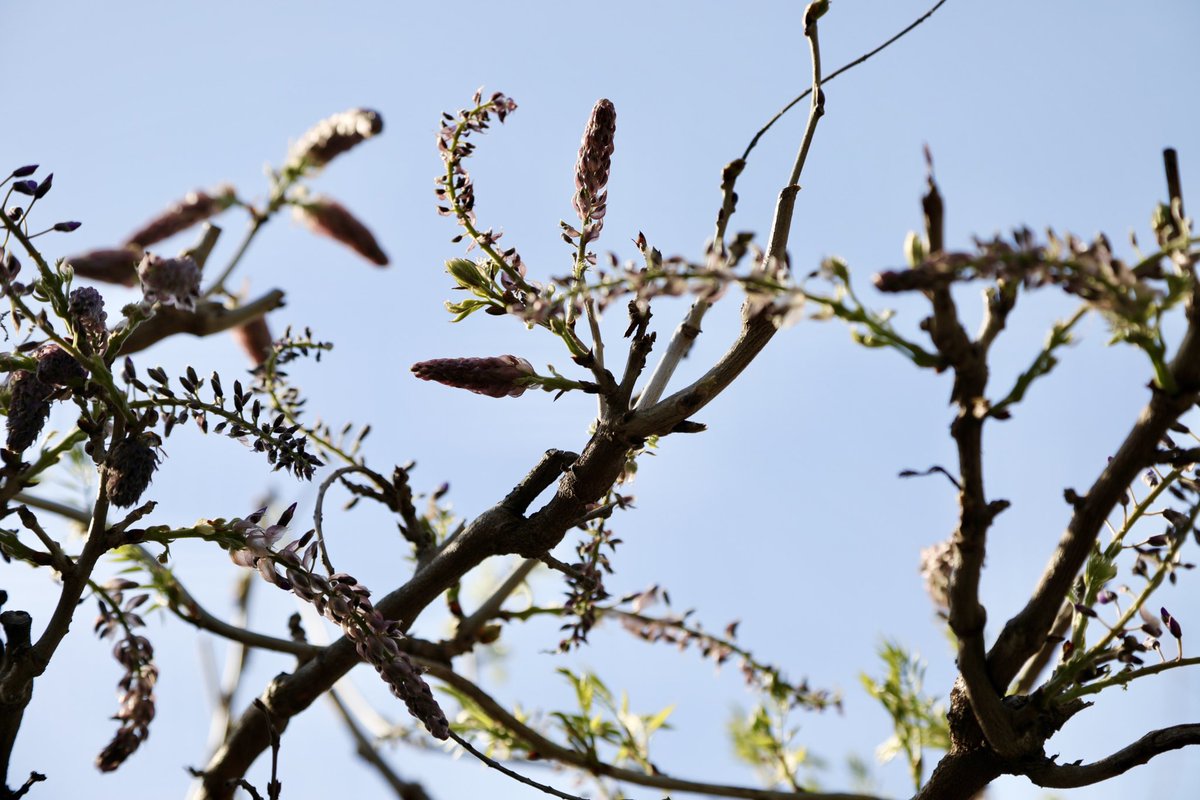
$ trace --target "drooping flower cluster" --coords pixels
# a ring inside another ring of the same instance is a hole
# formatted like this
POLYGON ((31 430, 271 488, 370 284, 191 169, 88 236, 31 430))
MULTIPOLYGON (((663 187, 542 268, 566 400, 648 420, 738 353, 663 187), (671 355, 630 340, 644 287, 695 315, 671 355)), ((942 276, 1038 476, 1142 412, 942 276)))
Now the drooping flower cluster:
POLYGON ((355 108, 332 116, 318 123, 298 140, 291 150, 288 160, 288 168, 300 171, 310 168, 321 168, 338 156, 365 140, 379 134, 383 128, 383 118, 377 111, 363 108, 355 108))
POLYGON ((133 629, 144 626, 144 622, 135 610, 150 597, 142 593, 124 600, 124 592, 139 585, 125 579, 114 579, 103 587, 106 598, 99 600, 99 614, 95 626, 96 633, 102 638, 112 638, 122 631, 125 635, 114 644, 113 655, 126 671, 118 684, 119 708, 114 716, 120 723, 117 733, 95 760, 100 771, 111 772, 121 766, 149 736, 149 726, 155 715, 155 687, 159 673, 154 661, 154 651, 151 642, 143 636, 133 633, 133 629))
POLYGON ((110 502, 119 507, 128 507, 136 504, 148 487, 158 465, 157 447, 161 444, 161 440, 154 432, 130 433, 110 450, 105 464, 106 492, 110 502))
POLYGON ((15 370, 8 382, 9 396, 6 422, 7 432, 7 448, 14 453, 21 453, 33 444, 39 435, 50 413, 51 401, 57 389, 74 384, 86 378, 86 371, 72 356, 53 343, 46 343, 32 353, 37 365, 35 371, 15 370))
POLYGON ((449 738, 449 724, 420 671, 403 650, 404 634, 398 622, 386 619, 371 603, 369 590, 346 573, 336 573, 327 577, 312 572, 317 556, 317 543, 309 543, 312 532, 277 550, 272 549, 282 536, 295 509, 294 505, 285 511, 276 524, 264 528, 259 524, 266 512, 263 508, 243 520, 235 520, 231 529, 243 538, 245 548, 231 552, 232 561, 241 566, 254 569, 267 581, 314 605, 319 612, 339 626, 353 643, 360 658, 374 667, 393 693, 405 703, 410 714, 423 723, 431 735, 442 740, 449 738))
POLYGON ((91 250, 68 258, 67 263, 77 276, 104 282, 132 286, 137 278, 137 268, 142 255, 140 249, 122 248, 103 248, 91 250))
POLYGON ((130 235, 126 240, 125 245, 132 248, 145 249, 212 217, 228 208, 236 200, 236 193, 232 186, 222 185, 211 193, 201 190, 190 192, 182 200, 175 203, 130 235))
POLYGON ((417 363, 411 369, 415 376, 422 380, 433 381, 492 397, 517 397, 524 393, 530 384, 524 380, 536 374, 532 366, 527 360, 510 354, 496 357, 476 358, 455 358, 435 359, 417 363))
POLYGON ((573 205, 583 225, 581 233, 583 245, 598 237, 603 225, 607 201, 606 191, 614 145, 616 119, 615 108, 612 102, 602 98, 594 106, 582 139, 575 170, 576 193, 573 200, 573 205))
POLYGON ((187 256, 168 259, 146 252, 136 271, 142 284, 145 301, 149 303, 158 302, 191 311, 199 297, 201 271, 193 258, 187 256))
POLYGON ((295 209, 296 217, 315 233, 329 237, 345 245, 372 263, 378 266, 386 266, 390 261, 370 230, 345 207, 333 199, 323 196, 318 196, 296 204, 295 209))
POLYGON ((957 553, 950 539, 938 543, 922 549, 920 553, 920 573, 927 593, 940 614, 945 615, 949 607, 949 586, 953 571, 957 563, 957 553))
POLYGON ((107 314, 104 307, 104 300, 99 291, 91 287, 80 287, 72 290, 68 304, 68 313, 77 330, 83 330, 94 346, 102 346, 107 334, 107 314))

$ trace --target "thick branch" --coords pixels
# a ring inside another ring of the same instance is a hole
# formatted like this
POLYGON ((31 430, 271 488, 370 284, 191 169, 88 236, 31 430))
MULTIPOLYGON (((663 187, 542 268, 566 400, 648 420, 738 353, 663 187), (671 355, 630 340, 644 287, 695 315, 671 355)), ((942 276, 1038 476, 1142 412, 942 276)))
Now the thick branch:
POLYGON ((199 337, 209 336, 242 325, 284 305, 284 293, 276 288, 252 302, 230 309, 217 302, 202 302, 193 312, 166 306, 160 306, 154 316, 139 325, 121 347, 121 355, 126 355, 146 349, 161 340, 180 333, 186 333, 199 337))
POLYGON ((1085 765, 1060 765, 1046 760, 1025 772, 1031 781, 1039 786, 1050 788, 1074 788, 1102 782, 1148 762, 1157 755, 1191 745, 1200 744, 1200 724, 1183 724, 1150 732, 1123 749, 1101 760, 1085 765))

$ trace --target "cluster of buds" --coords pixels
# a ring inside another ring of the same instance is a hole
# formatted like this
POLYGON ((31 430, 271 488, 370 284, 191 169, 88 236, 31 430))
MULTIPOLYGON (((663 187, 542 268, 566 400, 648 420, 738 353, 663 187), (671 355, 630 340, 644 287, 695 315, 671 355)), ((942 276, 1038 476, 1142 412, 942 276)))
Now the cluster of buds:
POLYGON ((573 200, 573 205, 583 225, 579 235, 584 245, 598 237, 603 225, 607 202, 606 191, 614 145, 616 119, 615 108, 612 102, 602 98, 594 106, 583 136, 575 169, 575 181, 576 193, 573 200))
POLYGON ((157 449, 161 444, 160 436, 152 432, 130 433, 109 451, 105 464, 105 486, 108 499, 117 507, 130 507, 137 503, 148 487, 158 465, 157 449))
POLYGON ((353 643, 360 658, 374 667, 393 693, 404 702, 410 714, 423 723, 431 735, 440 740, 449 738, 449 723, 420 672, 403 650, 404 634, 398 622, 386 619, 371 603, 369 590, 349 575, 339 572, 327 577, 312 572, 317 556, 317 542, 309 543, 312 532, 275 551, 273 547, 283 535, 295 509, 295 505, 288 508, 275 524, 264 528, 260 525, 266 509, 261 509, 243 520, 235 520, 231 530, 242 538, 244 547, 231 553, 233 563, 256 570, 268 582, 312 604, 323 615, 338 625, 353 643))
POLYGON ((80 287, 72 290, 68 303, 68 314, 76 330, 82 332, 94 346, 102 346, 107 336, 107 314, 104 307, 104 300, 99 291, 91 287, 80 287))
POLYGON ((649 643, 661 643, 675 646, 681 651, 693 648, 705 658, 710 659, 719 667, 735 656, 740 660, 740 669, 747 685, 791 704, 819 711, 832 707, 841 708, 841 699, 837 694, 828 690, 812 688, 805 679, 796 684, 787 680, 779 668, 756 660, 751 653, 736 642, 739 621, 729 623, 720 636, 709 633, 697 622, 691 621, 693 611, 659 617, 643 614, 645 609, 661 600, 669 607, 670 599, 666 591, 656 585, 643 592, 623 598, 620 604, 630 603, 631 611, 618 613, 622 625, 628 632, 649 643))
POLYGON ((1146 306, 1163 296, 1161 291, 1151 286, 1148 280, 1163 277, 1161 261, 1150 261, 1133 266, 1114 256, 1110 242, 1103 234, 1089 243, 1069 234, 1061 237, 1048 230, 1045 243, 1038 243, 1029 228, 1014 230, 1010 239, 975 240, 975 252, 914 253, 917 263, 909 269, 885 271, 874 276, 874 284, 880 291, 892 293, 926 290, 970 280, 989 279, 1036 288, 1052 285, 1078 297, 1099 309, 1132 319, 1143 317, 1146 306))
POLYGON ((35 371, 15 370, 8 383, 9 395, 6 421, 8 450, 14 453, 20 453, 30 447, 40 434, 49 415, 52 399, 58 389, 75 386, 86 377, 86 371, 72 356, 53 343, 47 343, 36 349, 32 354, 36 364, 35 371))
POLYGON ((236 192, 231 185, 222 185, 211 193, 201 190, 190 192, 181 200, 171 205, 162 213, 145 224, 126 239, 125 245, 134 250, 145 249, 212 217, 230 207, 236 200, 236 192))
POLYGON ((185 310, 192 310, 200 296, 201 271, 193 258, 186 256, 170 259, 146 253, 137 268, 137 273, 142 285, 145 302, 150 303, 160 302, 166 305, 172 305, 185 310))
POLYGON ((531 364, 525 359, 511 355, 477 358, 453 358, 435 359, 417 363, 411 369, 415 376, 421 380, 432 381, 491 397, 517 397, 524 393, 530 384, 528 379, 536 374, 531 364))
POLYGON ((920 573, 927 593, 933 602, 940 615, 945 616, 949 608, 949 589, 951 578, 957 562, 957 553, 950 539, 938 543, 922 549, 920 553, 920 573))
MULTIPOLYGON (((473 96, 474 108, 461 110, 457 116, 444 113, 442 126, 438 134, 438 148, 446 169, 436 180, 436 195, 440 204, 437 208, 439 214, 455 217, 458 224, 467 230, 474 244, 488 251, 501 271, 500 277, 505 306, 520 305, 534 288, 525 281, 525 268, 515 248, 502 249, 498 244, 502 234, 489 229, 480 231, 476 229, 474 184, 465 166, 465 161, 475 150, 469 139, 472 134, 487 131, 493 115, 502 123, 517 106, 514 100, 497 91, 485 103, 480 89, 473 96)), ((465 234, 461 234, 452 240, 460 241, 465 234)))
POLYGON ((143 255, 141 249, 121 247, 95 249, 67 258, 66 262, 77 276, 104 282, 132 286, 136 282, 138 265, 143 255))
POLYGON ((329 237, 343 244, 377 266, 386 266, 390 261, 370 230, 347 209, 335 200, 324 196, 319 196, 295 203, 295 216, 315 233, 329 237))
POLYGON ((383 117, 372 109, 356 108, 332 116, 318 123, 298 140, 289 153, 287 168, 296 172, 323 167, 338 156, 364 141, 380 133, 383 128, 383 117))
POLYGON ((273 338, 265 316, 259 316, 235 328, 233 332, 234 338, 250 358, 255 367, 262 366, 270 356, 273 348, 273 338))
POLYGON ((114 644, 113 656, 126 669, 118 685, 119 708, 114 717, 120 722, 120 727, 112 740, 97 757, 96 764, 101 771, 114 771, 129 758, 149 736, 149 726, 155 715, 155 700, 154 691, 158 676, 152 643, 143 636, 133 633, 133 629, 144 626, 144 622, 135 610, 149 598, 149 594, 140 594, 124 599, 124 592, 138 586, 135 582, 124 579, 115 579, 102 587, 106 599, 100 599, 95 631, 101 638, 114 638, 120 631, 126 634, 114 644))

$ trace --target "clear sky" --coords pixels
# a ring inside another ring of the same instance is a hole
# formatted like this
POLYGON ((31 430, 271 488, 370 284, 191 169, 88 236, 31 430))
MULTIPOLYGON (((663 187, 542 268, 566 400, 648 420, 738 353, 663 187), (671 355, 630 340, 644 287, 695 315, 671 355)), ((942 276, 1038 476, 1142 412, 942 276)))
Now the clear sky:
MULTIPOLYGON (((426 491, 448 479, 455 509, 468 518, 500 499, 546 447, 582 447, 593 406, 587 398, 495 400, 413 380, 408 366, 431 357, 514 353, 572 374, 568 357, 544 336, 491 316, 451 325, 441 303, 451 295, 442 262, 461 253, 454 225, 434 212, 438 114, 465 106, 478 85, 512 95, 521 108, 482 139, 472 164, 482 224, 502 230, 538 278, 565 273, 571 261, 557 222, 571 216, 572 172, 579 137, 595 99, 611 98, 618 118, 607 223, 598 247, 631 259, 638 230, 663 251, 698 257, 716 214, 720 170, 774 111, 808 84, 800 3, 750 0, 580 3, 76 2, 0 3, 0 47, 7 56, 0 170, 35 162, 56 173, 39 220, 81 219, 73 235, 41 240, 50 257, 113 244, 184 192, 230 180, 249 197, 264 197, 263 169, 316 120, 357 105, 382 111, 385 134, 336 162, 312 185, 342 200, 375 230, 394 263, 384 272, 282 218, 259 237, 241 274, 250 293, 285 288, 289 304, 270 318, 274 331, 305 324, 337 346, 321 363, 292 370, 323 419, 374 424, 367 453, 379 468, 416 459, 415 485, 426 491)), ((845 715, 801 716, 801 737, 830 767, 817 776, 830 789, 847 787, 846 756, 867 757, 891 733, 886 717, 858 687, 885 635, 922 652, 929 690, 946 696, 953 658, 917 577, 918 550, 949 535, 957 512, 953 491, 944 480, 899 481, 899 470, 951 463, 947 378, 919 372, 894 354, 854 347, 843 325, 805 321, 780 335, 729 392, 700 415, 708 433, 667 438, 637 477, 638 509, 620 516, 614 595, 660 583, 713 630, 741 618, 740 640, 793 676, 845 692, 845 715)), ((835 254, 846 258, 865 299, 901 309, 898 325, 915 334, 922 309, 871 291, 870 273, 902 263, 904 233, 919 226, 923 143, 933 149, 952 248, 1018 225, 1149 240, 1149 212, 1164 195, 1161 148, 1179 148, 1186 189, 1200 184, 1196 75, 1200 75, 1200 6, 1190 0, 949 3, 893 49, 831 84, 798 203, 791 253, 800 272, 835 254)), ((1148 367, 1135 352, 1104 347, 1105 331, 1093 320, 1060 366, 986 442, 990 493, 1014 501, 995 526, 982 589, 995 632, 1031 589, 1067 517, 1062 488, 1088 486, 1147 399, 1148 367)), ((196 634, 161 614, 148 624, 162 673, 152 739, 116 775, 98 775, 90 763, 111 735, 117 667, 82 616, 36 693, 15 753, 14 776, 36 768, 52 777, 30 797, 179 797, 187 787, 184 766, 201 764, 209 711, 196 634)), ((569 657, 548 655, 558 636, 553 623, 506 630, 507 658, 480 678, 504 702, 555 709, 569 702, 555 667, 593 668, 647 712, 675 703, 674 730, 660 735, 655 760, 668 773, 751 784, 754 776, 734 761, 724 730, 732 708, 753 703, 733 668, 716 676, 698 656, 649 647, 610 627, 596 631, 591 647, 569 657)), ((277 473, 263 479, 262 461, 233 441, 177 432, 153 487, 157 522, 247 514, 267 491, 310 510, 315 490, 277 473)), ((1067 761, 1103 757, 1151 728, 1198 719, 1194 677, 1189 673, 1149 680, 1081 715, 1049 747, 1067 761)), ((285 798, 386 795, 326 706, 319 704, 290 727, 281 750, 285 798)), ((409 574, 392 522, 366 509, 329 519, 336 562, 382 595, 409 574)), ((924 12, 929 0, 838 0, 821 27, 826 68, 854 59, 924 12)), ((741 206, 730 228, 765 234, 774 197, 785 180, 804 120, 795 112, 763 139, 740 183, 741 206)), ((435 797, 529 798, 532 793, 470 761, 401 750, 392 759, 403 776, 424 781, 435 797)), ((1074 306, 1051 293, 1025 298, 996 349, 995 386, 1003 387, 1032 359, 1052 322, 1074 306)), ((1112 783, 1059 796, 1191 798, 1200 766, 1195 750, 1168 754, 1112 783)), ((247 365, 231 339, 178 340, 137 358, 141 367, 217 369, 230 383, 247 365)), ((222 554, 184 545, 173 551, 180 574, 197 595, 226 610, 235 569, 222 554)), ((737 301, 732 295, 710 319, 683 377, 704 370, 735 333, 737 301)), ((41 622, 53 598, 47 576, 4 564, 0 584, 41 622)), ((257 587, 254 626, 280 634, 291 604, 264 584, 257 587)), ((1200 615, 1195 575, 1167 596, 1186 630, 1200 615)), ((253 660, 242 705, 289 662, 267 654, 253 660)), ((354 680, 395 720, 404 712, 364 670, 354 680)), ((1011 779, 992 788, 993 798, 1045 798, 1049 793, 1011 779)), ((875 770, 882 792, 904 793, 905 769, 898 762, 875 770)), ((217 258, 228 256, 244 221, 229 214, 217 258)), ((665 303, 655 318, 665 338, 686 307, 665 303)), ((67 500, 81 496, 66 480, 45 490, 67 500)), ((535 578, 544 599, 559 597, 553 577, 535 578)), ((425 637, 442 632, 433 614, 416 625, 425 637)), ((113 310, 134 294, 104 288, 113 310)), ((962 294, 967 316, 977 317, 974 288, 962 294)), ((625 324, 613 317, 606 327, 614 341, 625 324)))

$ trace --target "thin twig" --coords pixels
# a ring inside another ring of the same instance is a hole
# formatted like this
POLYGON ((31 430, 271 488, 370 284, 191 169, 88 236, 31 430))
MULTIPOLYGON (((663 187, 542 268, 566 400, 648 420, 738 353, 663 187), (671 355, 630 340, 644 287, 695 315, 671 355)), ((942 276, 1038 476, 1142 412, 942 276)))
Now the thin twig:
MULTIPOLYGON (((928 19, 947 1, 940 0, 913 22, 877 47, 831 72, 823 81, 827 83, 833 80, 845 72, 865 62, 902 38, 928 19)), ((802 100, 811 95, 813 89, 808 89, 801 93, 787 104, 768 121, 753 137, 743 153, 742 160, 747 160, 750 154, 763 136, 773 125, 802 100)))
POLYGON ((358 724, 352 713, 343 701, 337 689, 332 689, 326 694, 354 741, 356 753, 373 768, 390 787, 400 800, 430 800, 430 797, 420 783, 403 780, 383 757, 379 750, 358 724))

